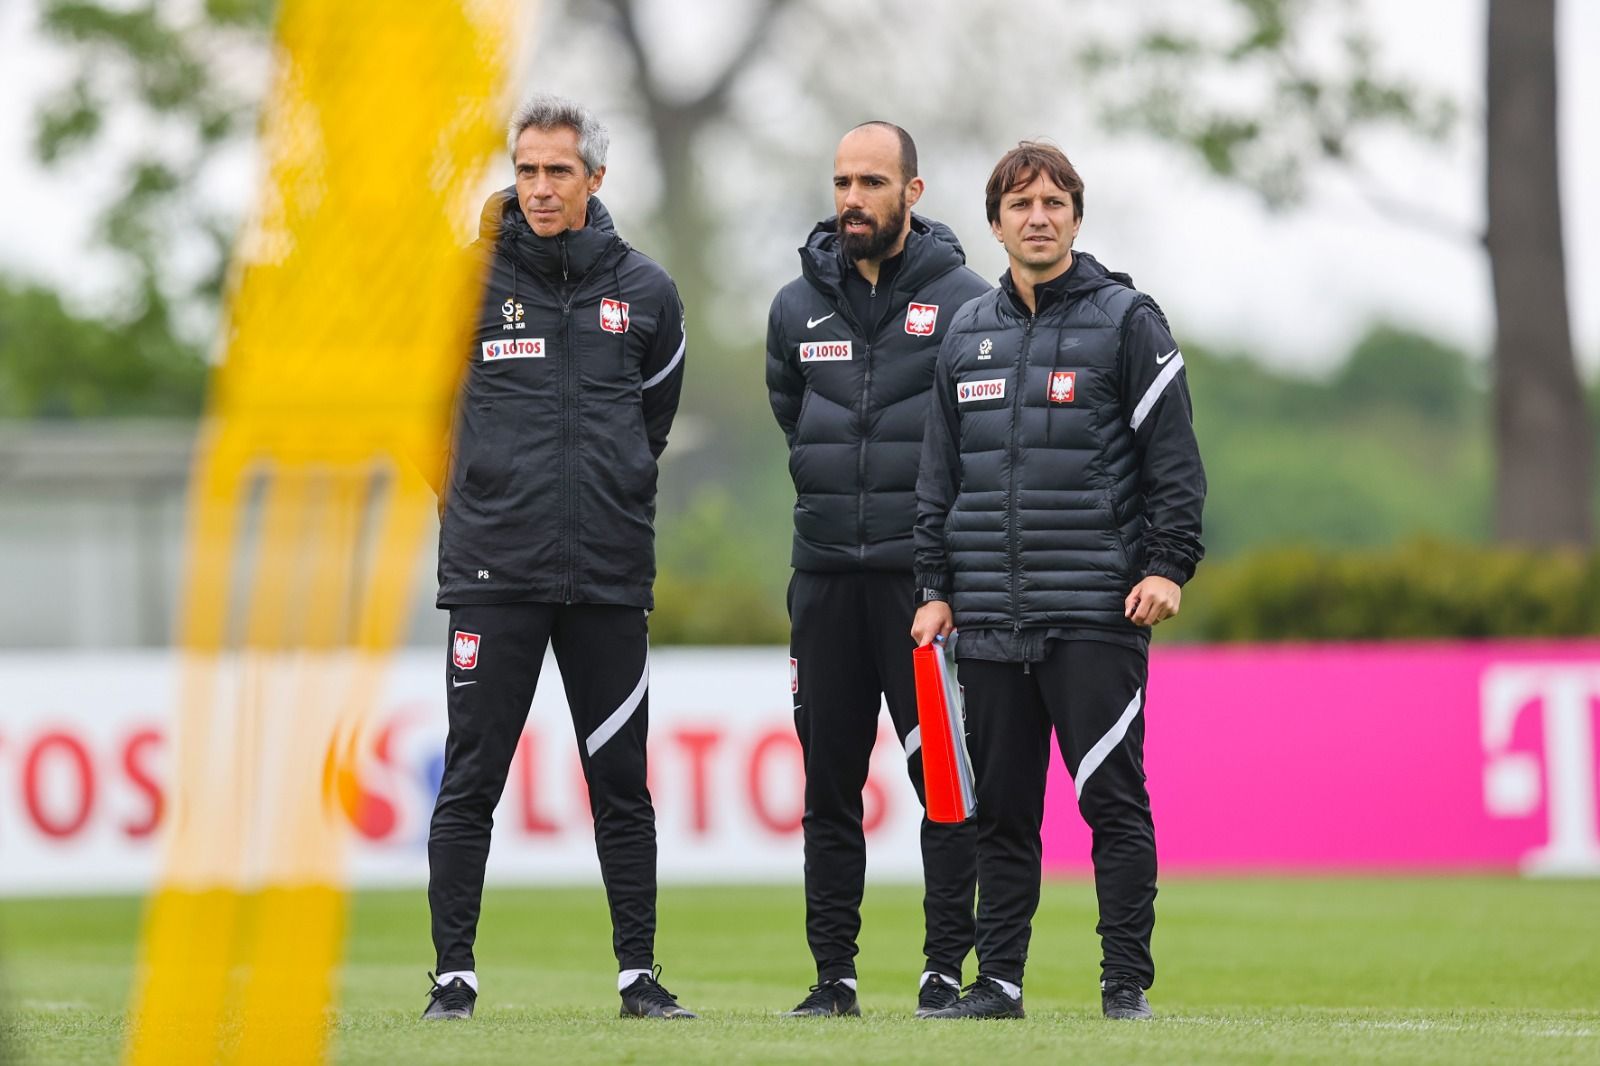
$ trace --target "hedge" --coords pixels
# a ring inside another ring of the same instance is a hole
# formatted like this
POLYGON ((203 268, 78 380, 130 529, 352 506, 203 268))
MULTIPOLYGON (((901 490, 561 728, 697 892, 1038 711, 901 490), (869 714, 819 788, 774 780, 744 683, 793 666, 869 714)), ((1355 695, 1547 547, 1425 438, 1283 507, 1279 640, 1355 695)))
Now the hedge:
MULTIPOLYGON (((1369 641, 1498 637, 1564 637, 1600 635, 1600 555, 1569 551, 1540 551, 1417 540, 1382 550, 1351 551, 1317 547, 1276 548, 1221 562, 1206 561, 1185 590, 1180 617, 1160 627, 1159 642, 1369 641)), ((658 609, 652 619, 652 638, 658 644, 786 644, 789 635, 782 590, 739 575, 690 579, 664 573, 656 585, 658 609)))
POLYGON ((1600 556, 1576 551, 1543 551, 1428 541, 1417 541, 1381 550, 1349 551, 1308 547, 1273 549, 1221 563, 1204 563, 1185 591, 1182 612, 1164 635, 1172 639, 1218 642, 1249 641, 1383 640, 1512 637, 1568 637, 1600 634, 1600 556))

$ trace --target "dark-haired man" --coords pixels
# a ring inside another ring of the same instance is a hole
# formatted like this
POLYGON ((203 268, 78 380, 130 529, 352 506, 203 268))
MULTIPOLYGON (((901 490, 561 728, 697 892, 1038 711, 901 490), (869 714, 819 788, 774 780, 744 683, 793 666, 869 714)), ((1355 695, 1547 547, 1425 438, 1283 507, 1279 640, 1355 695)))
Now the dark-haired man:
MULTIPOLYGON (((790 449, 790 468, 797 494, 790 603, 792 701, 806 766, 804 833, 808 939, 819 980, 791 1015, 858 1014, 855 961, 865 867, 863 796, 882 703, 886 701, 920 798, 922 783, 909 627, 914 610, 911 535, 915 514, 914 491, 935 352, 956 307, 988 288, 964 263, 964 252, 948 228, 910 212, 923 191, 913 142, 903 128, 872 121, 847 132, 837 148, 833 178, 836 215, 818 224, 800 251, 802 274, 779 292, 772 305, 767 338, 767 378, 772 408, 790 449)), ((924 818, 921 833, 925 880, 925 958, 917 1009, 919 1016, 954 1003, 972 940, 975 873, 972 826, 938 826, 924 818)))
POLYGON ((916 569, 922 599, 912 634, 922 645, 960 626, 957 648, 976 774, 980 897, 976 940, 980 977, 941 1018, 1023 1017, 1022 978, 1040 888, 1041 826, 1051 728, 1074 780, 1081 815, 1090 826, 1102 945, 1102 1009, 1108 1019, 1150 1018, 1144 991, 1155 981, 1150 947, 1156 889, 1156 850, 1142 759, 1149 628, 1178 613, 1181 587, 1198 563, 1205 478, 1193 431, 1183 358, 1156 303, 1073 245, 1083 218, 1083 183, 1067 157, 1053 145, 1025 142, 999 160, 986 187, 987 216, 1011 263, 1000 288, 963 306, 954 318, 939 355, 917 490, 916 569))
POLYGON ((553 647, 575 728, 611 920, 623 1016, 693 1018, 659 982, 653 954, 656 925, 656 843, 653 805, 647 785, 648 643, 646 611, 652 606, 657 461, 665 448, 681 392, 686 342, 683 311, 675 285, 664 269, 620 239, 597 193, 605 174, 607 131, 586 108, 559 97, 536 96, 518 110, 508 131, 516 188, 489 200, 477 249, 485 261, 485 282, 458 407, 448 483, 442 493, 438 604, 451 612, 446 664, 449 727, 442 778, 429 833, 429 899, 438 972, 424 1019, 470 1018, 479 991, 474 951, 492 822, 549 647, 553 647))

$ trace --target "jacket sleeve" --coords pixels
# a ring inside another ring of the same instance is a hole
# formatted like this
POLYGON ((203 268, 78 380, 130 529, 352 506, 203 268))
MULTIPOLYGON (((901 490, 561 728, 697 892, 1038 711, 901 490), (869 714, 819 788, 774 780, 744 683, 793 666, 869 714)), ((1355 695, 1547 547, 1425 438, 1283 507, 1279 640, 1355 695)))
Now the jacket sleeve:
POLYGON ((949 595, 949 579, 945 532, 947 517, 959 490, 959 434, 951 371, 953 330, 946 334, 937 358, 916 488, 917 512, 913 533, 915 584, 918 589, 935 590, 949 595))
POLYGON ((783 339, 781 312, 782 293, 773 300, 769 314, 766 348, 766 379, 772 411, 791 449, 795 442, 798 420, 805 389, 805 380, 795 361, 795 351, 783 339))
POLYGON ((1134 435, 1147 521, 1145 533, 1145 574, 1165 577, 1181 585, 1191 577, 1204 552, 1201 537, 1206 478, 1193 428, 1192 407, 1184 360, 1160 310, 1151 302, 1134 309, 1124 336, 1121 371, 1124 414, 1134 435))
POLYGON ((681 398, 686 347, 686 326, 684 310, 676 287, 669 285, 668 295, 664 302, 656 332, 641 368, 644 418, 649 445, 654 458, 659 459, 667 444, 667 439, 681 398))

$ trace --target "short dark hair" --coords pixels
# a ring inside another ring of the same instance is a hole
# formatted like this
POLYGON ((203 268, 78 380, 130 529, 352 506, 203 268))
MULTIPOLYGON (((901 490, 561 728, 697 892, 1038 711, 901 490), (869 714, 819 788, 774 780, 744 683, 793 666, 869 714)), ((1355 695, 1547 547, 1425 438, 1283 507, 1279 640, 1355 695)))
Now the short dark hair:
POLYGON ((899 141, 903 180, 907 183, 918 176, 918 162, 916 146, 910 134, 903 128, 896 124, 883 120, 868 120, 853 127, 852 131, 868 127, 878 127, 886 129, 894 133, 899 141))
POLYGON ((1000 200, 1006 193, 1025 187, 1042 174, 1071 195, 1077 219, 1082 220, 1084 183, 1065 153, 1054 145, 1038 141, 1022 141, 1002 157, 993 170, 986 186, 986 211, 990 223, 998 222, 1000 200))

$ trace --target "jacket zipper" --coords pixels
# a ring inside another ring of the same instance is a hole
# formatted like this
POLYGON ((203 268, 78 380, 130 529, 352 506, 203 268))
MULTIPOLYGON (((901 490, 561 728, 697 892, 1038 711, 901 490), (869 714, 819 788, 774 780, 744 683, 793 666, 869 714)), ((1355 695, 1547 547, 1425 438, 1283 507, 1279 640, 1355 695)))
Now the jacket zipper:
MULTIPOLYGON (((563 455, 563 535, 564 571, 562 592, 563 604, 571 604, 573 597, 574 575, 574 532, 576 505, 573 495, 573 467, 575 460, 576 391, 573 384, 573 371, 576 361, 576 337, 570 312, 575 293, 565 297, 562 308, 563 332, 566 342, 562 381, 563 455)), ((563 280, 567 277, 565 262, 563 268, 563 280)))
POLYGON ((864 563, 866 534, 865 525, 865 514, 868 419, 870 399, 870 387, 872 372, 872 347, 869 339, 864 346, 864 367, 861 403, 858 455, 858 559, 864 563))
POLYGON ((1008 488, 1008 582, 1012 611, 1014 633, 1021 633, 1021 617, 1017 575, 1020 567, 1019 504, 1018 468, 1020 424, 1028 358, 1036 315, 1032 313, 1025 324, 1024 339, 1018 361, 1013 392, 1010 443, 1010 484, 1008 488))

